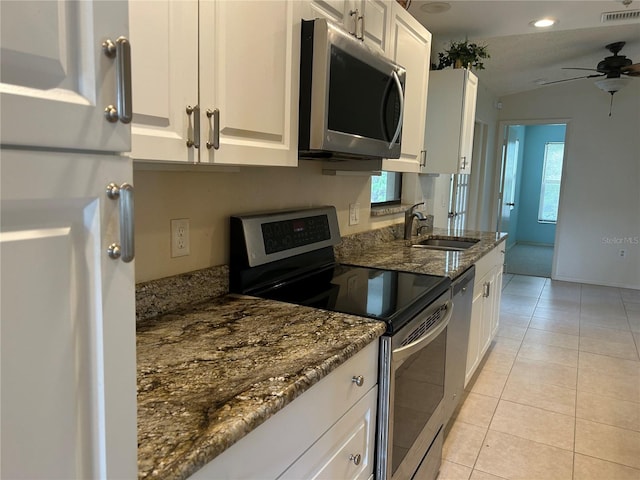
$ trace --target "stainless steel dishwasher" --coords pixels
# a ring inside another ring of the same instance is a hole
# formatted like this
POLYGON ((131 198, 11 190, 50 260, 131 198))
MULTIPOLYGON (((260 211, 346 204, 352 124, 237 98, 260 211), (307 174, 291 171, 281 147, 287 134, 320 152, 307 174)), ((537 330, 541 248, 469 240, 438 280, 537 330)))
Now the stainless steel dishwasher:
POLYGON ((446 347, 446 364, 443 408, 444 412, 444 425, 446 426, 459 403, 463 394, 464 386, 467 352, 469 337, 473 291, 473 285, 475 274, 475 266, 472 266, 452 283, 452 292, 453 310, 448 329, 449 330, 446 347))

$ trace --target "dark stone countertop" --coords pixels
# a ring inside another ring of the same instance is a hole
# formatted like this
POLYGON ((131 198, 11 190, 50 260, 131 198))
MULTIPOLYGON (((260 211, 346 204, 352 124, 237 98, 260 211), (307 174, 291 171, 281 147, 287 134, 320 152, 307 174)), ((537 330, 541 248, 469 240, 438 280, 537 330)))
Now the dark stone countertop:
POLYGON ((198 470, 378 337, 385 332, 385 323, 359 317, 250 297, 227 295, 179 311, 139 322, 137 326, 138 430, 138 478, 184 479, 198 470))
POLYGON ((507 238, 507 234, 499 232, 485 232, 469 230, 451 230, 439 228, 435 228, 428 235, 436 237, 456 236, 481 240, 475 246, 463 251, 448 251, 418 248, 407 246, 426 236, 413 237, 411 241, 386 236, 386 241, 371 240, 361 235, 354 238, 344 238, 341 246, 336 248, 337 261, 343 263, 362 266, 443 276, 448 276, 453 279, 457 277, 486 254, 507 238))

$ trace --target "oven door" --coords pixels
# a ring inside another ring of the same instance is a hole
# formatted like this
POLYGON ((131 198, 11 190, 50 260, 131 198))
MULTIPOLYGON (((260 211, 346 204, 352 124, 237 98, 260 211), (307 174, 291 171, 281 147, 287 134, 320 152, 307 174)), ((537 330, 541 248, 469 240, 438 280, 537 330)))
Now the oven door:
POLYGON ((452 303, 449 290, 392 337, 382 337, 381 344, 379 415, 378 427, 377 478, 381 480, 392 479, 411 479, 428 452, 439 463, 441 452, 431 452, 432 445, 442 445, 435 440, 443 424, 443 407, 446 349, 447 328, 452 312, 452 303))

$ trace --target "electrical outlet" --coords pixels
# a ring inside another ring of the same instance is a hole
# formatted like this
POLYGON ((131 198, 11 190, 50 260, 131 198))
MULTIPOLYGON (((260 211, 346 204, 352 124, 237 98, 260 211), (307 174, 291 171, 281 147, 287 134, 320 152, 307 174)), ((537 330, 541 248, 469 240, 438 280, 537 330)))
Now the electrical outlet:
POLYGON ((190 255, 190 242, 189 219, 184 218, 182 219, 171 219, 171 258, 185 256, 190 255))
POLYGON ((359 224, 359 210, 360 206, 359 203, 349 204, 349 225, 355 225, 359 224))
POLYGON ((620 249, 619 252, 619 256, 622 257, 626 257, 626 250, 624 249, 620 249))

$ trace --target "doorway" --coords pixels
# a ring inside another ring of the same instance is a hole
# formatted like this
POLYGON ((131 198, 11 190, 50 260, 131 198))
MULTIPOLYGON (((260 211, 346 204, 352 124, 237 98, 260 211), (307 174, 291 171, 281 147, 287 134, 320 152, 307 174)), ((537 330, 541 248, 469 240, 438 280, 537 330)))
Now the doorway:
POLYGON ((501 162, 498 198, 497 229, 509 233, 506 245, 505 273, 536 276, 551 278, 553 269, 556 226, 558 219, 567 122, 555 122, 518 123, 504 122, 501 126, 502 140, 500 148, 501 162))

